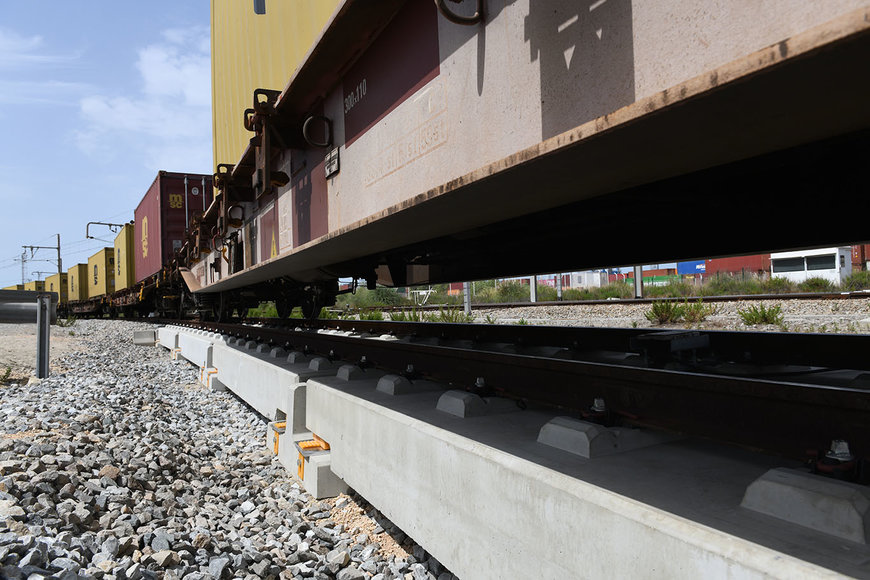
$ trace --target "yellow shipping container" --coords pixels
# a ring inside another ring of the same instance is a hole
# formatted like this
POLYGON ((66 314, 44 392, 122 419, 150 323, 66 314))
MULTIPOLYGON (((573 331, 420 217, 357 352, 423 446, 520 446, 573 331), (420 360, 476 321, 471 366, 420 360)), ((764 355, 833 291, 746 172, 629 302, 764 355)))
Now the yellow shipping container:
POLYGON ((24 284, 24 290, 31 291, 44 291, 45 287, 44 285, 44 281, 31 281, 24 284))
POLYGON ((134 254, 133 240, 134 236, 134 226, 131 224, 125 224, 121 231, 116 237, 114 243, 114 252, 115 290, 121 290, 133 286, 136 282, 135 277, 134 254))
POLYGON ((213 142, 215 164, 237 162, 251 137, 251 133, 245 130, 242 122, 244 110, 252 106, 254 89, 261 88, 283 90, 339 4, 338 0, 305 0, 268 2, 264 16, 255 14, 251 3, 234 0, 211 0, 211 27, 213 142))
POLYGON ((68 301, 68 273, 63 273, 61 274, 57 274, 47 277, 45 281, 45 290, 49 292, 54 292, 58 293, 60 305, 68 301))
POLYGON ((104 248, 89 258, 87 269, 87 286, 88 297, 91 298, 113 293, 115 289, 114 252, 114 248, 104 248))
POLYGON ((87 264, 77 264, 68 270, 68 297, 70 301, 77 301, 86 300, 88 297, 87 268, 87 264))
POLYGON ((23 290, 25 285, 21 284, 16 284, 18 285, 13 285, 3 288, 5 290, 23 290))

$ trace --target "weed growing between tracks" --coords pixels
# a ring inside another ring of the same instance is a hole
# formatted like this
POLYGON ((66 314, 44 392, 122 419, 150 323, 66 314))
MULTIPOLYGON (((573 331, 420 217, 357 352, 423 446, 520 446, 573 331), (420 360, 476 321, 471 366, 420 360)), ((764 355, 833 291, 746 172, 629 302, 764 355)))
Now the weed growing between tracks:
POLYGON ((767 308, 762 304, 757 305, 752 305, 746 309, 738 309, 737 311, 744 324, 748 326, 752 326, 765 324, 778 325, 783 325, 784 319, 782 313, 782 309, 781 305, 777 305, 767 308))
POLYGON ((661 324, 676 323, 684 320, 687 324, 696 324, 702 322, 708 317, 718 312, 715 306, 704 304, 700 298, 694 302, 685 301, 682 303, 671 301, 654 302, 650 310, 645 313, 645 317, 651 322, 655 324, 661 324))

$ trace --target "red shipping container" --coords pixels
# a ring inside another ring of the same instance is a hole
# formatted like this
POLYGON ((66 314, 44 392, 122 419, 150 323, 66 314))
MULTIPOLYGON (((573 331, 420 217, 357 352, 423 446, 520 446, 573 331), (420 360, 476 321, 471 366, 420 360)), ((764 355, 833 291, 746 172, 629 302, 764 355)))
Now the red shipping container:
POLYGON ((852 266, 853 270, 861 271, 865 269, 866 264, 870 259, 870 244, 861 244, 852 246, 852 266))
POLYGON ((706 262, 706 276, 713 274, 720 273, 727 274, 734 273, 759 274, 763 272, 770 272, 770 254, 762 254, 758 255, 738 256, 733 257, 709 259, 706 262))
POLYGON ((188 221, 204 210, 213 201, 212 175, 175 173, 160 171, 134 213, 135 221, 134 237, 136 282, 141 281, 157 272, 170 261, 183 242, 186 223, 185 214, 186 204, 188 221))

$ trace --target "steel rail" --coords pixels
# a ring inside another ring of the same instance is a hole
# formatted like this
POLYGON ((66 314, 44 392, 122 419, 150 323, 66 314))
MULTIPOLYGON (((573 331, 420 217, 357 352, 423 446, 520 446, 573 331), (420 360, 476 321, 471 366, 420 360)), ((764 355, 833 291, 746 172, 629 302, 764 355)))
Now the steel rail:
MULTIPOLYGON (((632 298, 597 299, 593 300, 566 300, 526 302, 472 303, 472 310, 519 308, 528 308, 540 306, 620 305, 641 304, 650 304, 656 302, 694 302, 699 300, 712 303, 731 302, 747 302, 765 300, 795 300, 806 299, 823 300, 846 299, 870 299, 870 289, 844 292, 814 293, 753 294, 739 295, 664 297, 632 298)), ((427 311, 452 308, 461 308, 462 304, 428 304, 403 306, 391 305, 366 307, 354 310, 371 310, 394 311, 423 310, 427 311)))
POLYGON ((634 352, 655 358, 674 340, 693 335, 704 337, 710 345, 703 349, 716 359, 760 365, 808 365, 838 369, 870 370, 870 334, 797 333, 703 330, 676 331, 663 329, 635 328, 568 327, 537 325, 520 326, 512 325, 430 323, 348 320, 321 320, 310 322, 294 319, 251 319, 251 323, 276 327, 330 328, 379 335, 412 336, 420 340, 436 339, 449 346, 450 341, 469 341, 474 349, 481 350, 488 344, 512 344, 518 347, 559 347, 579 352, 592 350, 601 351, 634 352))
MULTIPOLYGON (((595 397, 604 397, 609 407, 630 423, 651 426, 803 459, 808 449, 826 448, 832 439, 847 439, 858 456, 870 455, 870 391, 860 388, 840 387, 680 371, 483 350, 418 342, 374 340, 301 328, 256 327, 233 324, 186 322, 188 326, 209 329, 291 349, 302 350, 353 363, 365 359, 367 365, 389 372, 401 372, 411 365, 420 376, 474 391, 478 377, 483 377, 490 392, 529 403, 559 408, 568 413, 580 413, 589 408, 595 397)), ((374 329, 363 326, 358 331, 374 329)))

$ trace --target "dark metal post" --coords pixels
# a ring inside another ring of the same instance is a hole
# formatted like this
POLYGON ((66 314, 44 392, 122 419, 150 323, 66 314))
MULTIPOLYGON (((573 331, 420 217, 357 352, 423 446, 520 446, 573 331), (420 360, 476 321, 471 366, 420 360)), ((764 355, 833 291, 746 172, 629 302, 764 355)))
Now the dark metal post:
POLYGON ((45 378, 49 376, 49 353, 51 310, 51 294, 42 294, 37 297, 37 358, 36 362, 37 378, 45 378))

